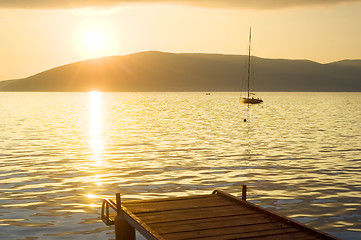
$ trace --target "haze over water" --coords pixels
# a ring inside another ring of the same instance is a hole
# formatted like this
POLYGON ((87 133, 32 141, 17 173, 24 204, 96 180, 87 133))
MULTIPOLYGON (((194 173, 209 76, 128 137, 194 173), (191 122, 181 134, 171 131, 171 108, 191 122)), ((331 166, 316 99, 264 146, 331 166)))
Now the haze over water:
POLYGON ((209 193, 218 188, 240 197, 242 183, 249 186, 248 200, 257 204, 344 239, 361 239, 361 181, 359 175, 361 167, 361 93, 259 93, 265 102, 259 105, 247 107, 239 102, 239 95, 235 93, 213 93, 209 96, 200 93, 0 93, 0 239, 114 239, 113 227, 104 226, 99 217, 102 197, 113 197, 116 191, 120 191, 124 200, 209 193))

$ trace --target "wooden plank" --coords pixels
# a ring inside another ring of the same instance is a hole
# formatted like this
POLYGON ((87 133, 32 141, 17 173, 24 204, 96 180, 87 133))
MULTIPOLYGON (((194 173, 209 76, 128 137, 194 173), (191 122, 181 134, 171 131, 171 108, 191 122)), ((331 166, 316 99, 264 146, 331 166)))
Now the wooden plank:
POLYGON ((261 224, 248 225, 240 227, 239 226, 224 228, 209 229, 196 231, 191 231, 181 232, 166 234, 162 234, 160 235, 166 239, 178 240, 204 237, 221 236, 225 234, 225 233, 230 234, 238 234, 242 233, 244 234, 249 233, 256 237, 256 236, 261 237, 265 236, 264 231, 271 230, 279 230, 279 233, 282 233, 288 229, 292 229, 292 231, 299 231, 298 229, 290 227, 286 225, 282 225, 273 223, 263 223, 261 224))
POLYGON ((274 219, 268 219, 256 214, 254 215, 247 215, 250 217, 244 217, 238 218, 240 217, 224 218, 218 218, 217 217, 218 221, 201 221, 197 223, 190 221, 185 221, 177 225, 169 226, 159 226, 155 225, 149 226, 161 235, 164 234, 177 233, 191 231, 196 231, 216 229, 220 228, 239 227, 243 227, 248 225, 252 225, 268 223, 274 223, 277 221, 274 219))
MULTIPOLYGON (((262 236, 262 240, 276 240, 274 239, 281 240, 289 240, 300 239, 304 240, 308 239, 313 240, 320 239, 315 236, 311 236, 313 235, 307 232, 306 232, 298 231, 300 232, 283 233, 285 232, 276 234, 267 233, 267 236, 262 236)), ((257 236, 255 237, 250 237, 244 238, 242 239, 255 240, 260 238, 257 236)))
POLYGON ((185 210, 176 210, 172 211, 158 212, 150 214, 137 214, 137 217, 141 219, 148 224, 152 223, 163 222, 168 222, 186 220, 199 219, 203 219, 215 217, 240 215, 251 214, 255 213, 255 212, 247 209, 243 210, 236 206, 226 206, 224 207, 204 208, 185 210))
POLYGON ((177 201, 161 202, 153 202, 141 203, 139 202, 135 204, 129 204, 126 202, 122 205, 130 210, 133 214, 149 213, 162 211, 173 210, 179 210, 196 208, 207 207, 214 207, 232 205, 237 205, 237 204, 226 199, 224 199, 218 196, 214 195, 215 196, 210 196, 206 198, 199 198, 193 199, 195 198, 182 199, 177 201))
POLYGON ((301 240, 324 240, 325 239, 324 236, 318 235, 319 236, 313 236, 305 237, 301 240))
MULTIPOLYGON (((138 217, 139 216, 162 216, 165 214, 170 215, 179 213, 188 214, 188 213, 192 214, 192 213, 196 214, 196 213, 200 214, 204 212, 206 213, 210 211, 217 211, 226 212, 226 211, 230 212, 235 211, 239 214, 260 213, 256 211, 251 209, 239 207, 237 204, 231 203, 228 205, 202 207, 193 208, 177 209, 178 208, 161 211, 147 212, 136 213, 138 217)), ((128 210, 132 212, 130 208, 128 210)))
MULTIPOLYGON (((221 235, 215 236, 203 237, 199 237, 189 238, 186 240, 222 240, 249 239, 262 239, 266 236, 273 236, 277 234, 281 231, 286 234, 293 234, 299 231, 293 228, 292 228, 287 229, 279 230, 281 229, 275 229, 264 231, 261 233, 264 235, 260 235, 260 234, 255 232, 243 233, 239 233, 231 234, 225 233, 221 235)), ((277 239, 276 237, 272 240, 277 239)))
POLYGON ((204 218, 200 219, 184 220, 181 221, 167 222, 153 223, 147 224, 151 227, 164 227, 173 228, 174 226, 183 225, 189 225, 201 223, 209 223, 211 224, 215 222, 218 223, 222 221, 231 221, 239 219, 243 219, 246 220, 252 218, 264 218, 269 219, 268 216, 264 216, 258 213, 251 213, 253 214, 249 214, 245 215, 246 214, 241 215, 217 217, 204 218))
POLYGON ((139 200, 130 200, 122 202, 125 203, 129 205, 135 205, 140 203, 142 204, 151 203, 155 203, 160 202, 169 203, 173 201, 177 201, 187 199, 200 199, 204 198, 215 197, 215 194, 204 194, 202 195, 193 195, 187 196, 171 197, 167 198, 167 197, 158 198, 139 200))
POLYGON ((304 237, 303 236, 302 240, 325 240, 324 236, 319 235, 311 236, 312 235, 304 237))
MULTIPOLYGON (((164 214, 171 215, 182 213, 183 214, 199 214, 211 212, 230 212, 232 215, 237 214, 242 215, 242 214, 259 213, 256 211, 245 208, 240 208, 236 205, 228 205, 226 206, 205 207, 192 208, 184 209, 176 209, 172 210, 172 209, 164 211, 158 211, 147 213, 137 213, 137 216, 143 217, 152 216, 163 216, 164 214), (236 211, 236 213, 235 212, 231 211, 236 211)), ((130 211, 132 210, 127 209, 130 211)))

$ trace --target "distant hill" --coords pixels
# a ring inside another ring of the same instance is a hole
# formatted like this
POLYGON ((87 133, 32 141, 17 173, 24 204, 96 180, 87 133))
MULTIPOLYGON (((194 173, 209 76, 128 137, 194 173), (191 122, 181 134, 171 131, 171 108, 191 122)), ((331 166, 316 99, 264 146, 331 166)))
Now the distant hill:
MULTIPOLYGON (((93 90, 104 91, 241 91, 242 86, 241 82, 246 78, 246 56, 214 54, 179 54, 150 51, 121 56, 114 56, 88 60, 65 65, 48 70, 23 79, 0 81, 0 91, 89 91, 93 90)), ((263 59, 265 58, 252 57, 255 80, 254 88, 258 91, 352 91, 361 91, 361 60, 347 60, 326 64, 322 64, 305 60, 263 59)))

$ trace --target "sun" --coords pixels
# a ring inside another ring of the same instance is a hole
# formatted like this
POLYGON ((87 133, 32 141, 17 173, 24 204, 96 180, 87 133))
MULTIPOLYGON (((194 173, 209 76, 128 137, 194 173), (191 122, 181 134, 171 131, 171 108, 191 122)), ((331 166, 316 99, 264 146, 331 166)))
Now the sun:
POLYGON ((78 26, 75 37, 76 41, 76 50, 81 57, 86 59, 102 57, 112 55, 117 51, 118 47, 116 32, 109 23, 98 21, 88 21, 84 22, 78 26))
POLYGON ((107 40, 105 34, 105 33, 98 29, 91 29, 87 31, 84 34, 83 38, 84 46, 89 55, 95 57, 100 56, 105 52, 107 44, 107 40))
POLYGON ((86 48, 90 51, 95 53, 104 51, 106 46, 106 41, 104 33, 98 30, 90 30, 90 31, 85 33, 84 36, 84 41, 86 48))

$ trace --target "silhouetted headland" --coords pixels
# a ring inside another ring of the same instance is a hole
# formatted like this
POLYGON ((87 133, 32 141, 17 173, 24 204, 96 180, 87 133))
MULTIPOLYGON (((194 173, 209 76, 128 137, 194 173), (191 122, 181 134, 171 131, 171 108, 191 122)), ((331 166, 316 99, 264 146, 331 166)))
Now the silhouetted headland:
MULTIPOLYGON (((182 53, 177 54, 164 52, 148 51, 122 56, 115 56, 86 60, 61 66, 21 79, 0 81, 0 91, 12 91, 77 92, 97 90, 102 91, 135 91, 139 92, 146 91, 165 91, 170 92, 185 91, 190 92, 195 91, 199 92, 222 91, 232 92, 241 90, 241 80, 243 76, 246 56, 214 54, 204 54, 196 53, 192 54, 182 53)), ((325 64, 304 60, 269 59, 253 57, 252 61, 256 67, 255 71, 256 87, 257 91, 293 91, 306 92, 310 91, 331 92, 350 91, 357 92, 361 91, 361 60, 346 60, 325 64)))

